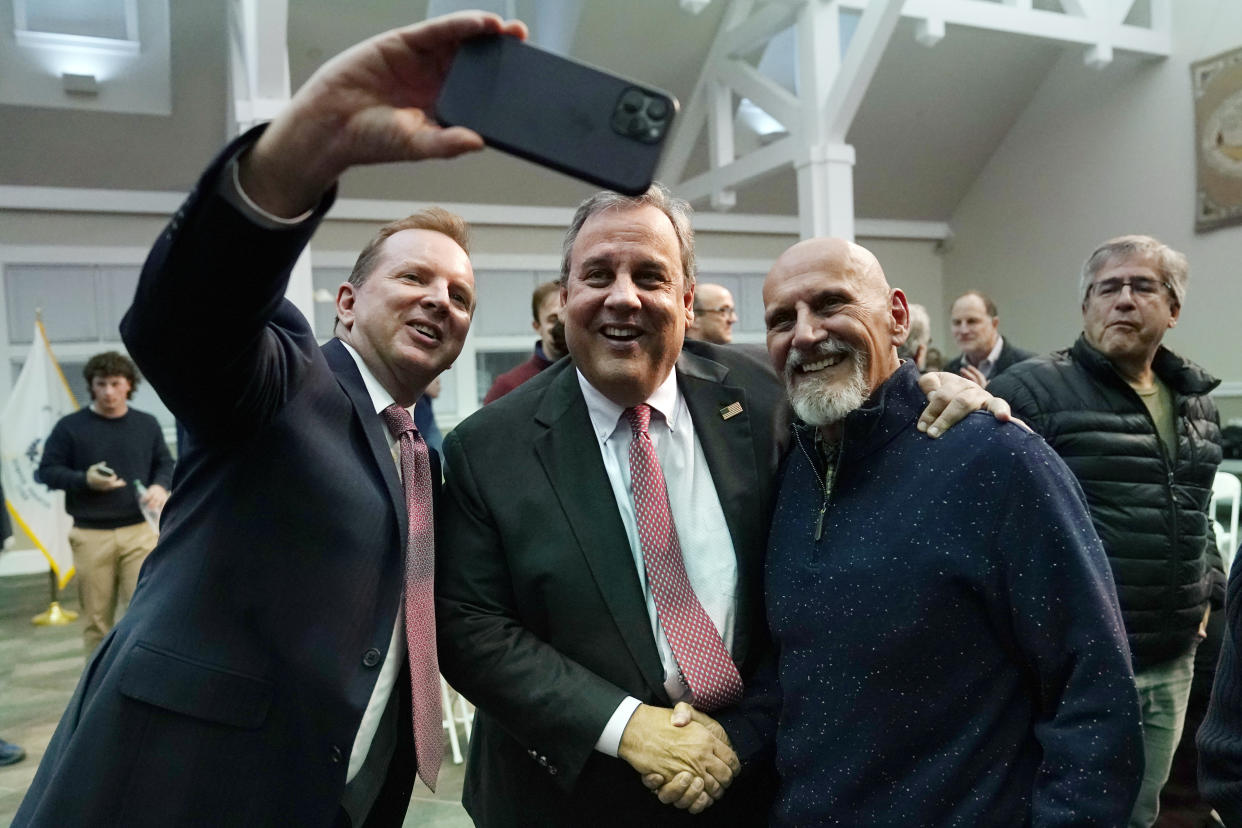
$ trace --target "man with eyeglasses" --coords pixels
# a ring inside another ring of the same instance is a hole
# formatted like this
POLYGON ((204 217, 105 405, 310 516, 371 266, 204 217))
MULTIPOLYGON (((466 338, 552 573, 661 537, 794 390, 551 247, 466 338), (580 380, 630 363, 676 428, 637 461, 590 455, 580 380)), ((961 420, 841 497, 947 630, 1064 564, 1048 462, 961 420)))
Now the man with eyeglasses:
POLYGON ((686 337, 721 345, 727 345, 733 342, 732 328, 738 318, 733 297, 730 291, 721 285, 712 283, 699 283, 696 289, 693 317, 686 327, 686 337))
POLYGON ((1208 512, 1213 478, 1222 456, 1218 409, 1207 395, 1220 381, 1162 345, 1164 334, 1176 325, 1186 293, 1189 268, 1185 256, 1149 236, 1131 235, 1108 240, 1094 251, 1083 266, 1081 277, 1083 332, 1072 348, 1016 365, 990 383, 987 390, 1009 402, 1015 414, 1039 432, 1067 463, 1085 492, 1095 528, 1102 539, 1113 570, 1142 704, 1146 763, 1143 784, 1128 825, 1149 827, 1156 820, 1159 798, 1183 727, 1198 643, 1204 634, 1210 606, 1220 608, 1224 597, 1224 576, 1208 512))

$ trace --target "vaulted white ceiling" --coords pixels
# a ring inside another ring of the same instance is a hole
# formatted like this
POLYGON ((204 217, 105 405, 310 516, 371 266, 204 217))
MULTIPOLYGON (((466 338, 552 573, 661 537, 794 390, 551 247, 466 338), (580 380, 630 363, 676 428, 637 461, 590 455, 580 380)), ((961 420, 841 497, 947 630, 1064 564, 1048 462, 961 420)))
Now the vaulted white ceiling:
MULTIPOLYGON (((897 24, 845 139, 855 148, 854 201, 859 218, 946 221, 1054 64, 1061 59, 1082 60, 1086 46, 950 23, 932 47, 925 20, 906 18, 897 24)), ((0 185, 184 191, 229 135, 229 34, 225 3, 169 0, 167 7, 168 114, 102 112, 107 80, 95 104, 66 95, 54 70, 46 67, 43 92, 55 100, 0 102, 0 185)), ((532 17, 536 41, 574 57, 669 90, 688 103, 729 1, 716 0, 694 15, 675 0, 499 0, 492 4, 532 17)), ((342 195, 363 198, 562 206, 573 205, 593 188, 491 150, 465 160, 353 170, 342 183, 342 195)), ((391 0, 288 0, 288 54, 291 82, 296 89, 323 60, 372 33, 424 17, 428 3, 391 0)), ((795 215, 798 202, 794 173, 785 168, 739 188, 735 212, 795 215)), ((1148 58, 1119 51, 1101 72, 1131 72, 1148 58)), ((0 93, 8 57, 16 50, 12 25, 5 25, 0 40, 0 93)), ((699 140, 686 174, 707 169, 707 144, 699 140)), ((1058 0, 1035 0, 1033 8, 1063 9, 1058 0)), ((145 9, 164 0, 115 0, 145 9)), ((982 0, 941 0, 945 8, 982 0)), ((1149 4, 1140 0, 1132 14, 1142 18, 1149 4)), ((153 33, 140 31, 145 56, 153 33)), ((1021 0, 997 0, 997 6, 1022 5, 1021 0)), ((907 0, 933 10, 936 2, 907 0)), ((1086 4, 1090 0, 1064 0, 1064 5, 1086 4)))

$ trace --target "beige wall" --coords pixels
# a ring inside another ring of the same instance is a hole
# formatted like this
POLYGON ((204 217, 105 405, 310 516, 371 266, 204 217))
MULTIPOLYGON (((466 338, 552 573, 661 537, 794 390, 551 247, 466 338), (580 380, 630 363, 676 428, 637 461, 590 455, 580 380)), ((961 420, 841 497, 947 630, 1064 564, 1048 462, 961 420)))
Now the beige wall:
POLYGON ((1194 167, 1190 63, 1242 45, 1242 3, 1230 2, 1178 2, 1174 19, 1174 52, 1167 60, 1143 63, 1119 54, 1114 64, 1100 71, 1082 65, 1081 51, 1071 49, 1055 67, 953 215, 951 223, 955 237, 944 262, 945 297, 951 298, 970 286, 990 292, 1001 310, 1002 330, 1021 346, 1045 352, 1068 346, 1080 330, 1081 318, 1076 295, 1077 274, 1083 260, 1098 243, 1115 235, 1134 232, 1151 234, 1189 255, 1192 277, 1182 321, 1165 342, 1226 381, 1242 382, 1242 352, 1236 337, 1242 300, 1242 225, 1197 236, 1193 231, 1194 167))

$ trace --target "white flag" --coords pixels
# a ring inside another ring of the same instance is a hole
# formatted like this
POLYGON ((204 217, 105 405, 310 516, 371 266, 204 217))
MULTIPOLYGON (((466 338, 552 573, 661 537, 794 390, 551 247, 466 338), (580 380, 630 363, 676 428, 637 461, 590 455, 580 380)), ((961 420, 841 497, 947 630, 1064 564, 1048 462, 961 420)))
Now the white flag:
POLYGON ((41 321, 36 320, 32 344, 18 379, 0 417, 0 451, 3 463, 0 472, 8 511, 13 523, 14 534, 20 536, 24 533, 47 558, 58 583, 58 588, 63 589, 74 575, 73 560, 67 537, 73 522, 64 509, 64 492, 51 490, 34 480, 33 475, 39 464, 44 442, 59 419, 77 409, 78 405, 51 350, 41 321))

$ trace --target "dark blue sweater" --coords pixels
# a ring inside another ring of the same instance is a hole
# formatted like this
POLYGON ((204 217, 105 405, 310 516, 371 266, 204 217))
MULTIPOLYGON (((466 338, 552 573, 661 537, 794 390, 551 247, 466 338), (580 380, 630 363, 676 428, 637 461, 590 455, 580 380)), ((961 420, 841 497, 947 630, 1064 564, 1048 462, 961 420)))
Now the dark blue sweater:
POLYGON ((922 826, 1123 825, 1137 793, 1143 758, 1138 703, 1111 572, 1077 482, 1041 438, 982 414, 971 415, 936 441, 914 429, 924 398, 908 363, 846 420, 841 454, 819 541, 813 539, 823 494, 812 430, 802 428, 788 456, 770 538, 766 583, 769 621, 779 652, 779 683, 784 696, 776 742, 781 789, 773 814, 773 825, 922 826))
POLYGON ((157 420, 150 414, 130 408, 123 416, 116 418, 103 417, 87 407, 65 416, 54 427, 45 444, 35 479, 53 489, 65 490, 66 510, 79 528, 108 529, 141 523, 143 519, 134 482, 140 480, 145 485, 158 484, 170 490, 174 463, 157 420), (104 460, 129 486, 102 492, 90 489, 86 482, 86 468, 104 460))

